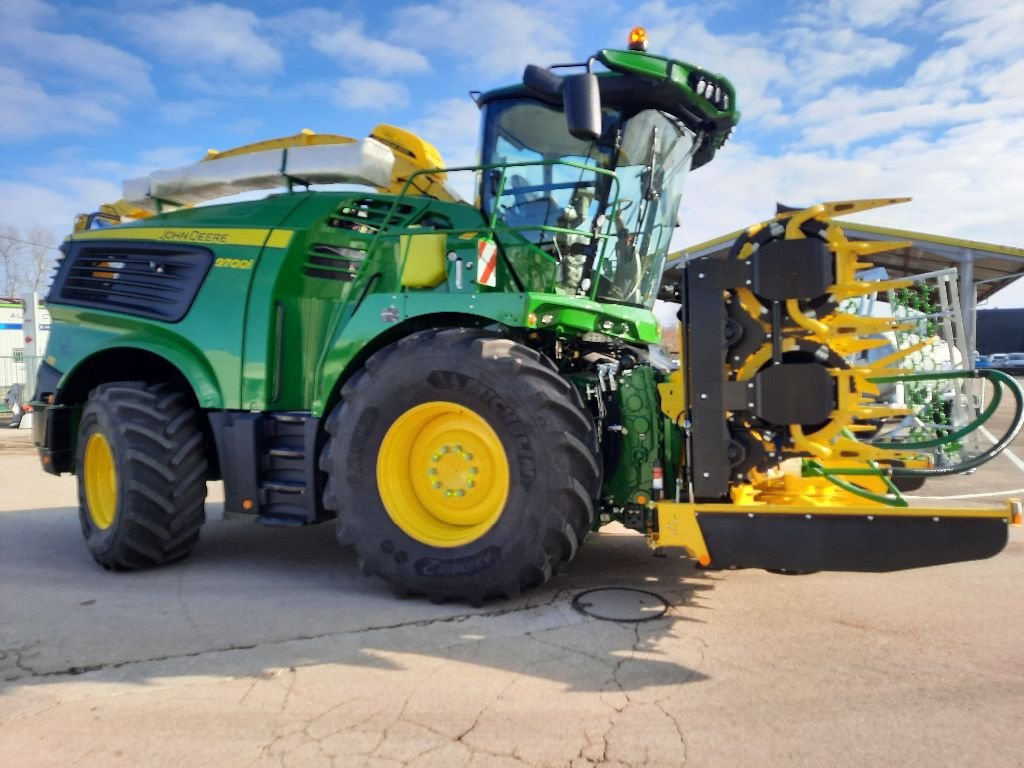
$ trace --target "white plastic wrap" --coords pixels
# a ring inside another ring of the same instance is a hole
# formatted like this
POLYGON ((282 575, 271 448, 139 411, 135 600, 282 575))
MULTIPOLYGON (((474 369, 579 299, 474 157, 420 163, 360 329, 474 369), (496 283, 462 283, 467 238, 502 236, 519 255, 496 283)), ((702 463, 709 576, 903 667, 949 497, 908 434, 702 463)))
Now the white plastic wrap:
POLYGON ((153 172, 147 177, 126 180, 123 184, 123 194, 126 201, 142 209, 155 210, 157 200, 174 205, 193 205, 218 198, 249 191, 285 187, 290 180, 300 183, 348 183, 372 186, 387 186, 395 157, 386 146, 371 138, 348 144, 320 145, 268 150, 196 163, 188 166, 153 172))
POLYGON ((294 179, 312 183, 351 183, 377 187, 387 186, 390 181, 394 159, 392 151, 376 139, 366 139, 350 144, 319 145, 289 148, 287 152, 287 174, 294 179))

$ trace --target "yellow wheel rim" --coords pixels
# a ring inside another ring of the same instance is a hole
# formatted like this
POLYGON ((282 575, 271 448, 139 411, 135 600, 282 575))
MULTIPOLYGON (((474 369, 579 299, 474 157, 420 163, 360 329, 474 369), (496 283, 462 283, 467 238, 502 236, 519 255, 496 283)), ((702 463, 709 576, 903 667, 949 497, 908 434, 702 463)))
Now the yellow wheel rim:
POLYGON ((451 402, 433 401, 414 407, 400 416, 384 435, 377 461, 377 483, 386 511, 396 525, 409 536, 427 545, 439 547, 456 547, 476 541, 496 523, 505 505, 510 486, 508 461, 499 437, 487 422, 471 409, 451 402))
POLYGON ((96 527, 103 530, 107 529, 113 524, 117 514, 117 474, 110 444, 101 433, 93 433, 88 439, 85 449, 83 475, 88 512, 93 523, 96 527))

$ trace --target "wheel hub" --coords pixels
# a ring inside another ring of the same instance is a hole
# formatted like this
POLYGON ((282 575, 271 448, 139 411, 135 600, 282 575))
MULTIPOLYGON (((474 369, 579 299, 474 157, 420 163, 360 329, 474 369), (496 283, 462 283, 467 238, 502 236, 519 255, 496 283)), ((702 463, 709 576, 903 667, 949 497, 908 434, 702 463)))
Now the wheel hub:
POLYGON ((472 454, 465 450, 461 444, 443 444, 435 451, 430 460, 431 465, 426 472, 431 479, 431 487, 442 494, 447 498, 464 496, 476 488, 476 479, 479 474, 479 469, 472 454))
POLYGON ((423 543, 441 547, 460 546, 480 538, 496 522, 504 507, 509 488, 509 467, 501 441, 486 420, 469 408, 454 403, 437 401, 423 404, 408 410, 395 421, 383 439, 377 465, 378 485, 385 508, 391 518, 404 532, 423 543))
POLYGON ((117 513, 117 475, 111 447, 104 435, 97 432, 89 435, 84 454, 83 478, 89 515, 92 522, 98 529, 105 530, 113 526, 117 513))

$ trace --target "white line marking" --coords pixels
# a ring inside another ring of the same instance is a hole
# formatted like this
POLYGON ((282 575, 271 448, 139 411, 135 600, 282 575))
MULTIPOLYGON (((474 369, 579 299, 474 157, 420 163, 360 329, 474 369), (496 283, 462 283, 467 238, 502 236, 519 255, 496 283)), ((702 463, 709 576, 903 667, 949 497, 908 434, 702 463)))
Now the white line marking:
MULTIPOLYGON (((1024 462, 1018 457, 1008 448, 1001 452, 1001 454, 1011 461, 1018 469, 1024 472, 1024 462)), ((982 425, 979 430, 994 446, 997 442, 996 438, 982 425)))
POLYGON ((949 495, 936 497, 907 495, 904 498, 915 500, 935 500, 948 499, 955 500, 993 497, 1010 496, 1020 494, 1024 494, 1024 488, 1017 488, 1004 491, 980 493, 956 495, 949 495))
MULTIPOLYGON (((1024 488, 1018 488, 1004 491, 945 496, 936 497, 907 495, 905 498, 916 500, 927 500, 948 499, 955 500, 1017 495, 1018 494, 1024 494, 1024 488)), ((1001 453, 1015 465, 1019 469, 1024 473, 1024 462, 1009 449, 1004 449, 1001 453)), ((994 446, 997 442, 996 438, 983 426, 978 429, 994 446)))

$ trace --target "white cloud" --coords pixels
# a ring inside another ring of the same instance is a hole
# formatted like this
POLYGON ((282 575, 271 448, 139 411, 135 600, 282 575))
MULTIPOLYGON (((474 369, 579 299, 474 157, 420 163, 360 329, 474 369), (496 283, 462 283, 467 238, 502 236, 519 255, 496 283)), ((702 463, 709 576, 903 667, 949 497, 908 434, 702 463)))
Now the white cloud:
POLYGON ((868 36, 849 28, 834 28, 826 31, 827 45, 807 45, 820 36, 820 30, 813 27, 793 27, 786 30, 784 44, 789 53, 792 64, 791 89, 797 93, 816 92, 836 82, 851 76, 862 78, 880 70, 890 69, 909 55, 910 47, 882 37, 868 36))
POLYGON ((121 194, 118 186, 97 180, 65 178, 60 185, 11 182, 0 180, 0 199, 4 200, 4 221, 13 223, 37 225, 52 233, 55 242, 59 242, 72 231, 74 216, 78 213, 96 210, 100 203, 116 200, 121 194))
POLYGON ((852 2, 840 0, 839 4, 845 12, 850 22, 858 28, 869 27, 880 27, 908 20, 914 16, 922 4, 922 0, 859 0, 852 2))
POLYGON ((269 87, 260 79, 242 79, 237 72, 229 69, 212 68, 201 72, 196 70, 183 70, 176 79, 176 84, 182 89, 200 94, 210 99, 219 101, 223 104, 226 94, 235 99, 243 99, 266 98, 270 91, 269 87))
POLYGON ((480 110, 468 96, 464 98, 453 98, 430 104, 423 110, 424 114, 410 125, 410 130, 436 146, 445 160, 447 166, 452 167, 476 164, 477 160, 477 147, 480 130, 480 110))
POLYGON ((362 23, 343 19, 340 26, 315 32, 311 39, 311 45, 317 50, 333 58, 348 68, 357 69, 380 75, 387 75, 399 73, 417 73, 429 71, 430 65, 426 57, 418 51, 406 45, 394 45, 378 39, 372 34, 364 33, 362 23))
POLYGON ((280 53, 262 32, 262 25, 258 16, 251 11, 230 7, 221 3, 211 3, 203 5, 193 5, 142 14, 128 14, 123 20, 125 27, 138 39, 144 43, 160 58, 188 69, 196 66, 211 67, 226 66, 237 72, 254 75, 278 72, 282 64, 280 53))
MULTIPOLYGON (((855 81, 852 76, 856 74, 835 61, 831 52, 816 59, 825 79, 851 76, 848 84, 828 90, 821 97, 798 106, 777 119, 764 121, 764 126, 783 125, 793 128, 790 146, 828 146, 839 152, 907 132, 927 131, 933 142, 957 126, 974 123, 983 115, 987 121, 1011 119, 1024 113, 1024 64, 1007 50, 978 45, 976 24, 983 24, 985 36, 991 31, 981 15, 990 10, 1007 26, 1017 26, 1016 37, 1024 36, 1024 9, 976 9, 973 3, 948 0, 928 8, 924 25, 942 44, 928 47, 909 76, 891 71, 872 78, 869 66, 855 81), (879 81, 886 81, 885 87, 878 87, 879 81)), ((868 38, 847 35, 837 38, 826 30, 830 40, 847 40, 840 47, 852 52, 868 38)), ((887 60, 884 55, 866 59, 884 70, 887 60)), ((899 59, 899 49, 891 48, 892 64, 899 59)), ((879 52, 887 49, 882 44, 868 46, 879 52)), ((858 66, 863 59, 851 56, 847 58, 858 66)))
POLYGON ((38 133, 90 130, 97 125, 108 125, 114 122, 113 112, 138 99, 153 96, 154 89, 150 81, 148 64, 140 58, 114 46, 77 33, 58 33, 47 31, 42 26, 62 21, 57 11, 46 3, 34 0, 5 6, 0 27, 0 67, 9 68, 4 77, 4 88, 9 100, 4 99, 5 115, 16 105, 23 111, 30 103, 38 112, 15 114, 10 121, 15 125, 0 126, 0 134, 19 135, 25 126, 38 133), (67 115, 54 114, 57 103, 68 105, 67 115), (74 125, 80 119, 83 125, 74 125))
POLYGON ((819 35, 812 39, 826 46, 830 44, 829 35, 833 29, 851 27, 858 29, 886 27, 901 27, 913 23, 916 19, 923 0, 858 0, 854 2, 847 0, 829 0, 825 2, 814 0, 797 9, 788 19, 781 20, 783 24, 791 22, 819 29, 819 35))
POLYGON ((403 107, 409 103, 409 93, 403 84, 392 81, 363 77, 340 78, 331 97, 332 103, 340 109, 364 109, 383 110, 394 107, 403 107))
POLYGON ((149 66, 140 58, 110 45, 76 34, 55 34, 27 27, 20 28, 9 26, 0 30, 0 43, 6 50, 5 57, 9 63, 17 62, 22 67, 26 61, 63 74, 67 79, 67 84, 89 91, 97 100, 131 96, 151 96, 154 90, 149 78, 149 66))
POLYGON ((772 156, 745 143, 728 143, 712 163, 696 172, 688 182, 683 201, 683 225, 674 242, 676 247, 698 243, 771 217, 775 203, 805 205, 826 200, 912 196, 914 202, 857 215, 856 221, 1017 246, 1024 245, 1024 226, 1015 207, 1002 202, 1024 200, 1024 175, 1012 171, 1024 167, 1024 116, 1012 119, 979 120, 949 129, 937 138, 906 136, 837 157, 822 151, 798 150, 772 156))
POLYGON ((157 105, 156 110, 161 123, 171 125, 186 126, 215 114, 220 109, 220 105, 212 99, 198 99, 191 101, 185 101, 163 100, 157 105))
POLYGON ((945 0, 932 4, 925 13, 925 19, 934 21, 947 28, 940 37, 940 41, 956 43, 968 52, 972 59, 983 61, 1018 56, 1024 31, 1024 7, 1021 3, 998 0, 945 0))
POLYGON ((737 92, 737 103, 746 120, 778 114, 782 108, 779 84, 794 82, 794 77, 785 57, 765 34, 724 35, 711 33, 696 10, 687 6, 670 5, 663 0, 642 4, 636 11, 637 18, 643 18, 650 38, 655 41, 658 52, 724 75, 735 85, 737 92))
POLYGON ((4 116, 0 123, 0 139, 25 139, 48 133, 84 133, 93 132, 118 123, 118 115, 95 100, 84 97, 51 95, 38 82, 28 79, 22 72, 0 65, 0 104, 4 104, 4 116))
POLYGON ((441 0, 435 4, 409 5, 394 15, 394 24, 388 39, 397 44, 411 46, 449 56, 480 76, 486 82, 496 78, 521 75, 526 64, 548 64, 573 60, 563 9, 547 4, 534 4, 496 0, 483 3, 472 0, 441 0))
POLYGON ((126 178, 145 174, 160 169, 177 167, 194 163, 202 160, 205 156, 206 149, 194 146, 163 146, 141 151, 134 162, 123 166, 120 173, 121 177, 126 178))
POLYGON ((130 158, 116 159, 97 158, 84 146, 69 146, 54 151, 52 163, 23 168, 21 180, 0 179, 0 200, 4 200, 3 221, 39 225, 52 233, 57 243, 71 232, 75 214, 96 211, 101 204, 121 199, 123 180, 144 175, 161 168, 175 167, 196 162, 204 156, 204 149, 196 146, 172 146, 156 147, 130 158))
POLYGON ((0 96, 4 117, 0 124, 0 139, 28 140, 52 133, 94 133, 118 124, 120 112, 130 105, 153 95, 154 89, 149 78, 149 67, 142 59, 116 47, 76 33, 53 33, 40 27, 62 21, 56 10, 46 3, 33 0, 5 6, 0 31, 0 96))
MULTIPOLYGON (((475 165, 478 161, 478 151, 480 116, 480 110, 470 98, 466 97, 459 99, 449 99, 430 104, 425 110, 425 114, 410 125, 410 130, 436 146, 448 168, 475 165)), ((470 172, 450 173, 447 182, 464 200, 473 200, 475 195, 475 174, 470 172)))
POLYGON ((977 88, 983 95, 995 99, 1011 99, 1017 106, 1017 112, 1024 111, 1024 101, 1021 96, 1024 92, 1024 60, 1020 60, 1000 71, 995 72, 990 76, 986 76, 977 82, 977 88))
POLYGON ((45 18, 54 18, 58 12, 51 6, 41 0, 19 0, 19 2, 7 3, 4 8, 4 21, 7 28, 14 27, 22 28, 33 26, 39 21, 45 18))

